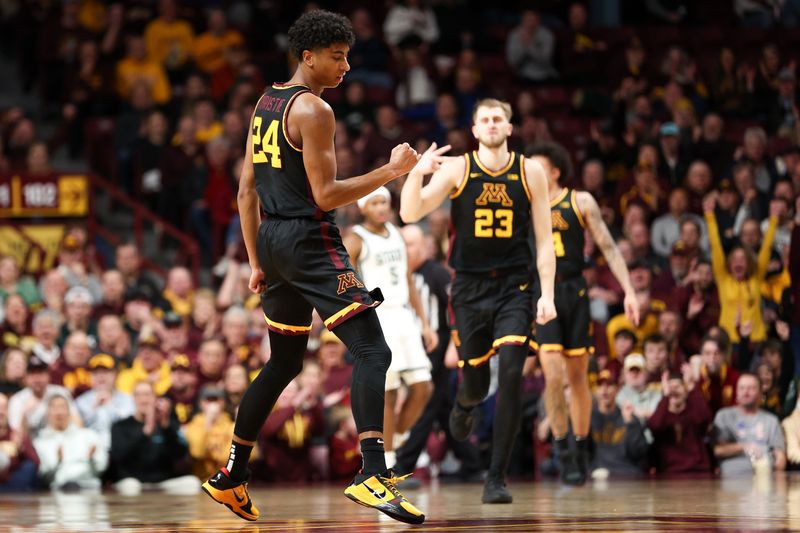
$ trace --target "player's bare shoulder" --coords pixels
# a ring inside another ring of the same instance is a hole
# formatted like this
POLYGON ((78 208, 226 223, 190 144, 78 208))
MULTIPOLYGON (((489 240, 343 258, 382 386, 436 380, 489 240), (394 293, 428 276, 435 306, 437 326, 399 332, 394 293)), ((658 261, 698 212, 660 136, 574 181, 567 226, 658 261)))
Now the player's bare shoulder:
POLYGON ((317 131, 335 128, 335 119, 333 110, 330 105, 318 96, 309 91, 300 94, 296 97, 288 113, 287 121, 289 134, 295 139, 299 139, 301 146, 304 133, 308 134, 317 131))
POLYGON ((455 187, 459 184, 464 177, 466 170, 466 160, 464 155, 460 156, 451 156, 446 158, 437 172, 437 174, 441 175, 455 187))
POLYGON ((578 209, 580 212, 579 214, 585 218, 583 219, 589 219, 595 213, 599 214, 599 207, 596 200, 592 195, 592 194, 586 191, 579 191, 575 190, 575 198, 578 209))

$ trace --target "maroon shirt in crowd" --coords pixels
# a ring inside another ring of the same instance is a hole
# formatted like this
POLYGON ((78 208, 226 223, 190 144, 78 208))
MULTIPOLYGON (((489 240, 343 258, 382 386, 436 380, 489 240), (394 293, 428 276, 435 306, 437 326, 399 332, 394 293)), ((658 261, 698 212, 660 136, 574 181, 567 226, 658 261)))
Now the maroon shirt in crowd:
POLYGON ((663 397, 654 412, 648 420, 647 424, 654 437, 652 452, 656 468, 659 473, 678 473, 703 472, 710 473, 711 463, 705 439, 712 419, 712 414, 698 388, 689 392, 684 410, 677 414, 669 411, 669 397, 663 397))

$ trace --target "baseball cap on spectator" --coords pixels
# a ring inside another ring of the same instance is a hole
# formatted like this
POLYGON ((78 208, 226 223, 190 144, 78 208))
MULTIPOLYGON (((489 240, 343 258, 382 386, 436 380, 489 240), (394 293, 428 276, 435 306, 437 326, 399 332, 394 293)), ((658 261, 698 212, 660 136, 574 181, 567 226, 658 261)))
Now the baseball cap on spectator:
POLYGON ((721 191, 735 191, 735 189, 733 185, 729 179, 726 178, 719 181, 718 188, 721 191))
POLYGON ((686 256, 690 255, 690 250, 682 240, 676 240, 671 249, 671 256, 686 256))
POLYGON ((35 355, 31 355, 27 363, 27 372, 34 372, 49 371, 49 365, 44 361, 35 355))
POLYGON ((71 234, 67 234, 63 239, 61 243, 61 249, 68 251, 76 251, 81 249, 80 243, 78 239, 75 235, 71 234))
POLYGON ((625 358, 624 363, 624 368, 626 371, 632 368, 644 369, 645 365, 645 359, 643 355, 639 353, 631 353, 625 358))
POLYGON ((74 286, 67 291, 64 298, 64 304, 70 304, 77 301, 83 301, 88 302, 91 306, 93 303, 93 298, 90 291, 86 288, 82 286, 74 286))
POLYGON ((618 377, 614 371, 610 368, 606 368, 599 371, 597 375, 597 384, 605 383, 618 384, 618 377))
POLYGON ((223 389, 217 386, 213 385, 205 385, 202 389, 199 395, 199 400, 210 400, 217 399, 221 400, 225 398, 225 393, 223 389))
POLYGON ((329 343, 342 344, 344 343, 332 332, 324 328, 320 335, 320 345, 329 343))
POLYGON ((104 353, 98 353, 89 360, 88 365, 89 370, 99 370, 97 369, 113 370, 116 368, 116 364, 115 359, 111 355, 104 353))
POLYGON ((788 67, 784 67, 778 72, 777 77, 777 81, 795 81, 795 74, 792 69, 788 67))
POLYGON ((137 350, 145 347, 160 349, 161 344, 159 338, 152 332, 145 335, 140 336, 138 341, 137 350))
POLYGON ((189 358, 186 354, 180 353, 173 356, 172 361, 169 368, 173 371, 181 370, 190 371, 192 370, 192 366, 191 362, 189 358))
POLYGON ((183 321, 179 315, 173 311, 168 311, 164 316, 162 320, 163 325, 167 328, 177 328, 183 326, 183 321))
POLYGON ((660 128, 659 132, 661 136, 679 136, 680 132, 679 127, 673 122, 667 122, 662 124, 660 128))

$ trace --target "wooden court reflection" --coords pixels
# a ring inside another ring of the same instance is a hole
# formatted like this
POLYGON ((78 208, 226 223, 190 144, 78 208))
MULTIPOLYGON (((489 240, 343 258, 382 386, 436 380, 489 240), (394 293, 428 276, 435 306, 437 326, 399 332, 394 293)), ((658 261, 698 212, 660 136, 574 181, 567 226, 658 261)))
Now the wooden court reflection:
POLYGON ((800 475, 769 480, 653 480, 595 483, 578 489, 561 486, 555 483, 516 483, 511 485, 515 500, 511 505, 488 506, 480 503, 481 485, 446 485, 434 483, 407 494, 426 513, 429 519, 421 526, 404 525, 351 503, 342 494, 339 486, 271 487, 254 489, 251 494, 261 509, 262 519, 252 523, 240 520, 205 496, 170 496, 160 493, 146 493, 132 498, 109 493, 91 495, 48 493, 0 496, 0 532, 124 531, 133 532, 213 531, 224 532, 326 532, 351 533, 416 530, 493 532, 626 530, 633 531, 675 530, 686 531, 746 530, 787 531, 800 529, 800 475))

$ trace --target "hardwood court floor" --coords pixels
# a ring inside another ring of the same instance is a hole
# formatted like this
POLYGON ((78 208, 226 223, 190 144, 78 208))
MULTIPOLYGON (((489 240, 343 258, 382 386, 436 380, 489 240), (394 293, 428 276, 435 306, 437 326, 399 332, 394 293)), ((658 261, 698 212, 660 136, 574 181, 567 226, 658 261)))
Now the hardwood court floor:
POLYGON ((579 489, 563 487, 553 482, 511 484, 515 500, 511 505, 481 505, 480 500, 481 485, 444 485, 435 483, 407 493, 411 500, 427 513, 428 519, 421 527, 400 524, 378 513, 353 504, 342 495, 339 486, 275 487, 253 489, 252 494, 261 511, 261 520, 252 523, 241 520, 203 494, 195 496, 170 496, 160 493, 145 493, 136 497, 125 497, 111 493, 93 495, 44 493, 28 495, 0 495, 0 532, 24 532, 109 531, 166 533, 179 531, 245 533, 272 532, 322 532, 353 533, 406 531, 515 532, 540 531, 722 531, 787 531, 800 529, 800 475, 769 480, 654 480, 595 483, 579 489))

